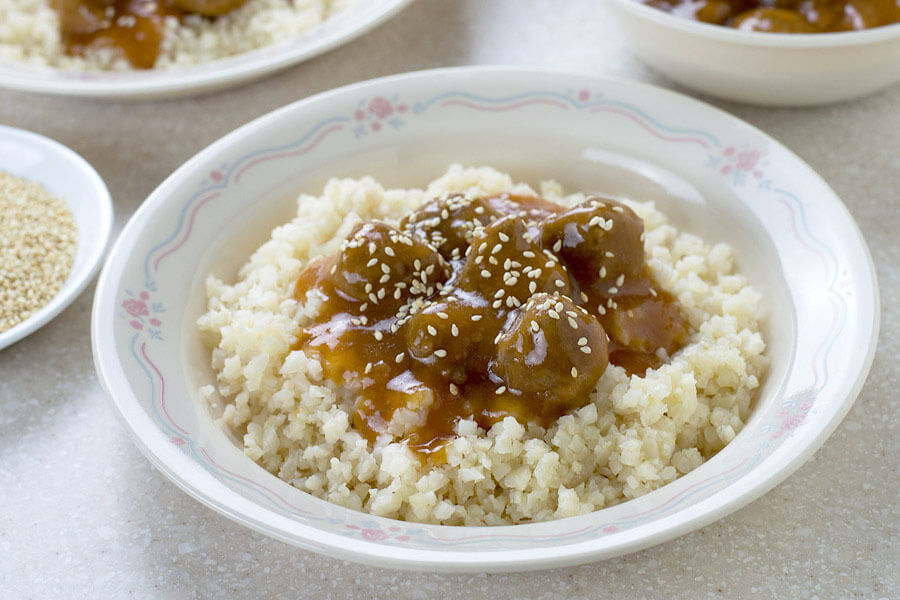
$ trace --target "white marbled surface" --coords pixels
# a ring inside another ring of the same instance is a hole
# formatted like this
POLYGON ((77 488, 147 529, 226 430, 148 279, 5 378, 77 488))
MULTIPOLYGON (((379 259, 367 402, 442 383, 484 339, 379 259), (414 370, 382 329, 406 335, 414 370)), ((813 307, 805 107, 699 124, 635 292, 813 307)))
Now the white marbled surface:
MULTIPOLYGON (((813 459, 781 485, 743 509, 707 527, 642 552, 580 567, 511 575, 442 575, 398 572, 355 565, 299 550, 241 527, 191 499, 158 473, 134 446, 110 408, 96 378, 90 354, 89 317, 93 286, 51 324, 0 354, 0 598, 206 598, 217 597, 378 598, 600 598, 895 598, 899 596, 900 386, 900 241, 900 85, 875 96, 833 107, 777 110, 710 101, 776 136, 818 170, 844 200, 867 238, 876 264, 884 306, 880 344, 871 375, 849 415, 813 459)), ((524 64, 635 78, 679 89, 635 60, 598 0, 419 0, 391 21, 344 47, 260 82, 212 95, 158 102, 118 102, 56 98, 0 91, 0 122, 51 136, 82 154, 105 178, 116 203, 117 231, 158 183, 185 160, 222 135, 253 118, 306 95, 376 76, 433 67, 467 64, 524 64)))

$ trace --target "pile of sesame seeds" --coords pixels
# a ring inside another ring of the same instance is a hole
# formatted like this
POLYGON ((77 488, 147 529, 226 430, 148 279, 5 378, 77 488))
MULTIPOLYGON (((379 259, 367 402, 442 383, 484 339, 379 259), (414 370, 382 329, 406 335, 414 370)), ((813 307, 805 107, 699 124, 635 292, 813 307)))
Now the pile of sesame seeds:
POLYGON ((63 201, 56 198, 39 185, 0 171, 0 334, 22 322, 48 303, 59 292, 71 270, 77 245, 77 230, 73 217, 63 201))

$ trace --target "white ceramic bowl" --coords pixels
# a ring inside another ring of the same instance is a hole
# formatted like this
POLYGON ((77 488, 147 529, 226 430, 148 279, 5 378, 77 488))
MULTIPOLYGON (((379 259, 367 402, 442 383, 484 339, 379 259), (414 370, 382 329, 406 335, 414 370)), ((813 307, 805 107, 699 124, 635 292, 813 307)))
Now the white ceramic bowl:
POLYGON ((60 290, 52 300, 25 320, 0 334, 0 349, 13 344, 46 324, 61 312, 79 296, 97 272, 112 230, 113 220, 113 205, 106 185, 90 164, 72 150, 46 137, 28 131, 0 125, 0 171, 40 184, 54 196, 64 201, 72 214, 78 230, 78 242, 71 272, 60 290))
POLYGON ((318 26, 292 39, 232 57, 181 69, 147 71, 83 73, 44 68, 36 68, 23 63, 0 61, 0 87, 50 94, 128 99, 142 99, 178 96, 212 91, 238 85, 299 63, 346 43, 372 29, 398 12, 413 0, 360 0, 356 4, 318 26))
POLYGON ((638 0, 606 0, 606 4, 620 21, 634 51, 642 60, 674 80, 698 91, 734 101, 775 106, 797 106, 827 104, 868 95, 900 81, 900 23, 862 31, 818 34, 778 34, 740 31, 674 16, 643 4, 638 0))
POLYGON ((462 68, 407 74, 353 85, 303 100, 249 123, 202 151, 160 185, 126 225, 101 275, 93 311, 92 334, 96 367, 115 407, 147 457, 189 494, 240 523, 298 546, 347 559, 386 566, 444 571, 499 571, 566 565, 616 555, 670 539, 729 513, 771 488, 804 462, 835 427, 855 399, 872 360, 880 315, 873 266, 857 227, 833 191, 798 157, 758 130, 721 111, 681 95, 642 84, 554 72, 497 68, 462 68), (275 227, 295 213, 298 192, 318 193, 328 177, 373 175, 389 186, 421 186, 453 162, 493 165, 531 183, 551 177, 572 188, 655 201, 676 226, 734 246, 739 268, 765 296, 768 315, 764 329, 772 364, 748 425, 725 449, 695 471, 644 497, 587 515, 543 523, 491 528, 429 526, 375 517, 339 507, 299 491, 257 466, 218 428, 196 390, 214 379, 194 323, 205 307, 204 280, 211 272, 233 282, 236 270, 275 227))

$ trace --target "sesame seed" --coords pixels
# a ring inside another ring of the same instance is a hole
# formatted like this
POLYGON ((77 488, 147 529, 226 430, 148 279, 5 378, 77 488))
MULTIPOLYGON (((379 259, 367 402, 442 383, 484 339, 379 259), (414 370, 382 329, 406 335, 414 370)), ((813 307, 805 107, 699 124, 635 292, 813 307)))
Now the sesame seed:
POLYGON ((598 314, 603 315, 607 314, 606 313, 606 308, 601 304, 602 305, 598 305, 598 314))
POLYGON ((591 348, 588 346, 584 346, 580 347, 580 349, 583 353, 587 354, 591 354, 591 348))
POLYGON ((381 341, 383 339, 383 335, 382 331, 378 330, 377 329, 374 333, 374 336, 377 341, 381 341))
POLYGON ((506 290, 500 289, 494 294, 494 298, 500 298, 504 296, 506 290))
POLYGON ((609 251, 605 251, 604 253, 605 257, 609 258, 613 258, 615 255, 613 252, 609 251))
POLYGON ((379 283, 382 284, 387 283, 390 279, 390 275, 386 274, 383 274, 379 280, 379 283))
POLYGON ((365 367, 365 371, 364 369, 365 374, 369 374, 371 371, 373 366, 371 362, 368 362, 365 367))
POLYGON ((428 325, 426 329, 430 335, 435 336, 437 335, 437 329, 430 325, 428 325))
POLYGON ((619 289, 617 287, 613 286, 608 289, 608 293, 610 294, 614 294, 618 293, 619 289))
POLYGON ((378 263, 378 259, 376 258, 372 258, 367 262, 366 266, 369 267, 371 267, 378 263))
POLYGON ((395 358, 395 362, 399 364, 403 360, 404 356, 404 352, 400 352, 395 358))
POLYGON ((472 315, 471 320, 475 322, 479 321, 482 319, 482 315, 479 315, 475 314, 477 315, 472 315))
POLYGON ((502 306, 503 302, 502 300, 496 300, 491 304, 492 308, 497 309, 498 309, 502 306))
POLYGON ((445 320, 449 319, 449 315, 445 312, 443 311, 441 311, 436 313, 437 316, 442 319, 445 320))
POLYGON ((384 298, 386 294, 386 290, 384 288, 380 288, 377 294, 377 297, 379 300, 384 298))
POLYGON ((616 285, 620 287, 624 284, 625 276, 624 274, 620 274, 617 278, 616 281, 616 285))
POLYGON ((448 352, 444 349, 439 349, 434 351, 434 353, 437 357, 442 358, 446 357, 448 352))
POLYGON ((562 240, 557 240, 552 247, 553 251, 558 253, 561 250, 562 246, 562 240))
POLYGON ((449 386, 450 393, 455 396, 459 394, 459 392, 458 388, 454 383, 450 383, 449 386))
POLYGON ((489 278, 491 277, 491 273, 487 270, 482 268, 481 275, 484 278, 489 278))
POLYGON ((455 323, 451 325, 451 334, 453 337, 457 337, 459 335, 459 331, 457 326, 455 323))
POLYGON ((499 243, 492 248, 491 253, 491 254, 495 254, 499 253, 502 249, 502 245, 499 243))
POLYGON ((536 282, 532 281, 529 284, 529 292, 533 294, 534 294, 537 288, 537 286, 536 282))
POLYGON ((535 258, 536 256, 534 253, 534 252, 526 250, 526 251, 523 252, 522 255, 527 258, 535 258))
POLYGON ((588 341, 586 337, 582 336, 577 341, 577 345, 579 346, 583 346, 587 345, 588 341))
POLYGON ((589 298, 587 294, 583 292, 580 292, 581 300, 584 302, 588 302, 589 300, 589 298))
POLYGON ((536 321, 532 320, 531 322, 530 320, 530 325, 533 332, 537 333, 540 329, 539 325, 536 321))
POLYGON ((498 236, 501 241, 505 243, 505 242, 509 242, 510 240, 509 236, 502 232, 498 232, 498 236))
POLYGON ((567 318, 568 322, 571 328, 576 329, 578 328, 577 321, 576 323, 575 319, 570 316, 568 317, 567 318))
POLYGON ((506 387, 504 386, 500 386, 496 391, 495 393, 498 395, 502 394, 506 391, 506 387))
POLYGON ((381 269, 384 274, 388 274, 390 273, 390 269, 387 264, 381 263, 381 269))
POLYGON ((560 319, 558 312, 552 309, 548 311, 548 315, 552 318, 556 320, 560 319))
POLYGON ((578 374, 578 372, 577 368, 573 366, 571 370, 571 374, 573 378, 577 378, 578 374))
POLYGON ((599 270, 599 277, 603 280, 606 276, 607 270, 605 266, 601 266, 599 270))
POLYGON ((556 287, 561 288, 565 287, 565 285, 566 285, 564 281, 560 279, 556 279, 555 282, 556 287))

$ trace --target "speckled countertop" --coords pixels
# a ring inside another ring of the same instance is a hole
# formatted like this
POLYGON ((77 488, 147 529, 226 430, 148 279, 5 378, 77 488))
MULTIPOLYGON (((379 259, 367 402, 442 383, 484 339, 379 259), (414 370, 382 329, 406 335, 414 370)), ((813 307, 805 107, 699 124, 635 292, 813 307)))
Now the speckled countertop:
MULTIPOLYGON (((188 497, 153 468, 132 443, 109 406, 96 378, 90 354, 89 323, 93 286, 57 319, 20 343, 0 352, 0 598, 194 598, 227 597, 370 598, 506 597, 527 598, 599 597, 746 598, 895 598, 900 596, 900 472, 900 303, 900 104, 900 85, 874 96, 834 107, 777 110, 710 101, 776 136, 820 172, 846 203, 868 241, 877 269, 884 306, 879 348, 869 379, 848 416, 813 459, 778 487, 741 510, 703 529, 635 554, 580 567, 511 575, 449 576, 391 571, 355 565, 296 549, 239 526, 188 497)), ((64 143, 83 155, 104 176, 115 201, 117 231, 158 183, 190 156, 233 128, 286 103, 329 88, 377 76, 432 67, 467 64, 522 64, 631 77, 675 88, 636 60, 596 0, 419 0, 393 20, 347 46, 255 84, 212 95, 158 102, 116 102, 56 98, 0 91, 0 123, 33 130, 64 143)))

